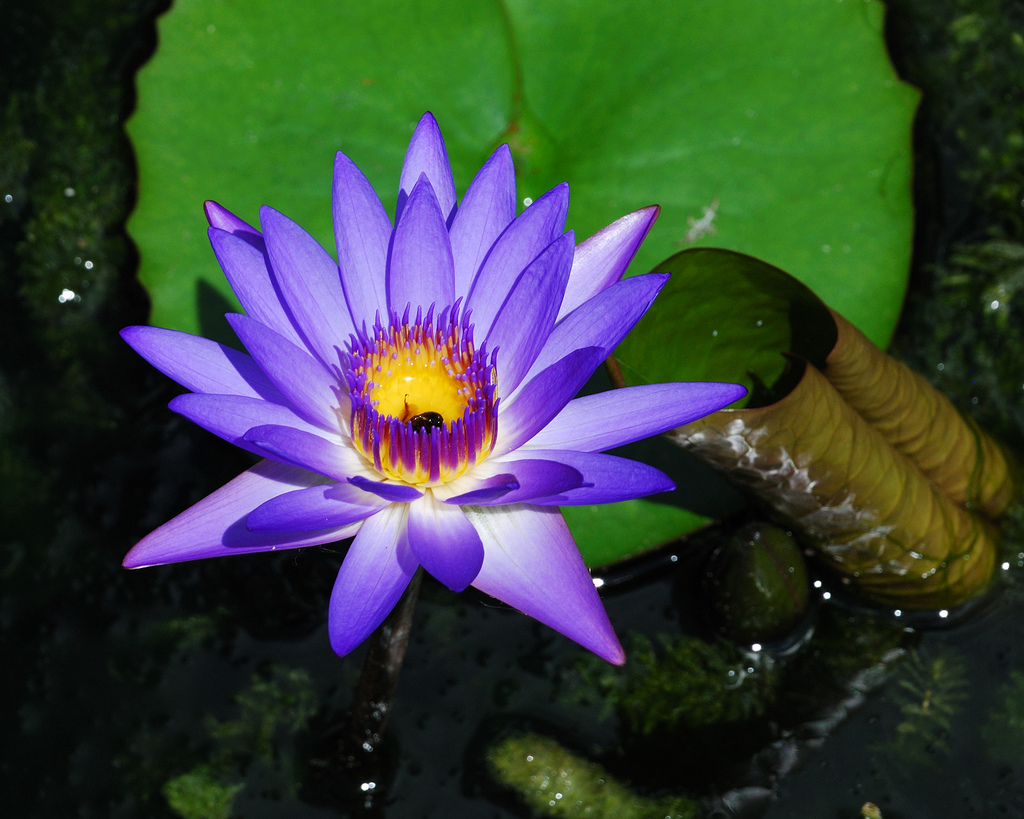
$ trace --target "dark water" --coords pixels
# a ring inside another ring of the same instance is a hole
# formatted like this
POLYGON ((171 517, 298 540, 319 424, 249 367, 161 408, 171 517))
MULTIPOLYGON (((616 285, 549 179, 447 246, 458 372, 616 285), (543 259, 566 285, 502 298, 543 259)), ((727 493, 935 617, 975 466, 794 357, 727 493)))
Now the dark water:
MULTIPOLYGON (((340 553, 324 549, 124 572, 118 562, 135 540, 246 467, 246 456, 165 411, 175 389, 119 343, 117 328, 146 320, 147 300, 134 279, 137 259, 122 227, 134 197, 134 165, 121 125, 132 107, 131 77, 154 46, 155 0, 4 2, 0 9, 0 456, 0 804, 4 815, 19 817, 174 817, 167 795, 205 781, 207 796, 234 792, 231 811, 191 803, 194 816, 524 816, 529 812, 486 773, 485 750, 505 735, 527 731, 552 736, 648 795, 680 792, 773 819, 853 819, 870 800, 890 819, 1024 816, 1024 677, 1019 556, 1009 548, 1003 590, 969 616, 920 628, 819 600, 806 624, 825 642, 750 675, 783 680, 761 714, 721 727, 660 729, 645 738, 580 695, 597 690, 578 673, 586 654, 545 628, 472 594, 457 596, 426 580, 385 743, 375 763, 347 775, 326 766, 349 705, 364 652, 341 661, 329 649, 324 618, 340 553)), ((912 295, 896 346, 924 372, 952 358, 933 331, 936 314, 976 333, 971 351, 995 350, 991 371, 942 375, 954 397, 1017 442, 1021 431, 1001 380, 1020 373, 1018 312, 993 343, 969 298, 949 299, 934 265, 949 265, 956 243, 1023 239, 1024 167, 1020 89, 1024 88, 1024 19, 1016 2, 904 1, 892 4, 890 39, 898 68, 927 91, 918 132, 918 242, 912 295)), ((698 597, 691 594, 698 544, 609 590, 607 608, 620 634, 669 635, 702 631, 698 597)))

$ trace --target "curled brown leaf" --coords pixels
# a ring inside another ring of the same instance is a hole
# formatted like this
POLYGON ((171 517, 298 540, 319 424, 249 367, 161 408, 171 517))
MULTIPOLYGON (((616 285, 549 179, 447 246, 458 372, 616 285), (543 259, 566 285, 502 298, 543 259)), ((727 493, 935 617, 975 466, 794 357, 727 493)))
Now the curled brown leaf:
POLYGON ((816 551, 837 570, 876 599, 914 608, 946 608, 967 600, 990 581, 995 566, 996 538, 994 526, 946 497, 909 458, 890 445, 883 433, 867 422, 814 366, 793 362, 804 370, 795 388, 781 400, 762 408, 720 411, 672 432, 671 439, 727 472, 773 506, 815 544, 816 551))
POLYGON ((923 473, 950 500, 991 518, 997 517, 1007 510, 1016 497, 1015 466, 1003 447, 955 408, 953 404, 922 377, 876 347, 856 327, 831 310, 838 332, 837 342, 826 360, 825 374, 844 400, 894 447, 910 458, 923 473))

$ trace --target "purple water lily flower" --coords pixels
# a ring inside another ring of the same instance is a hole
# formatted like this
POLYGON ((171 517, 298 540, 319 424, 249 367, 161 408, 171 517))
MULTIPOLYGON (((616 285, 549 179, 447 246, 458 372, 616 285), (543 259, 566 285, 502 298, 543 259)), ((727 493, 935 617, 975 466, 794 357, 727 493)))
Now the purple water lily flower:
POLYGON ((404 160, 394 226, 363 173, 340 152, 334 165, 333 210, 338 262, 298 225, 268 206, 259 211, 263 234, 212 201, 206 204, 210 242, 246 314, 227 317, 249 354, 186 333, 144 326, 128 327, 121 334, 138 353, 189 390, 169 405, 199 425, 265 459, 140 541, 123 560, 131 568, 193 559, 323 544, 354 537, 337 576, 328 611, 331 646, 341 656, 358 646, 390 613, 419 566, 455 591, 475 587, 548 625, 615 664, 625 656, 558 506, 615 502, 673 489, 673 484, 660 470, 601 452, 673 428, 717 410, 745 394, 738 384, 700 383, 639 386, 573 399, 575 394, 649 307, 668 277, 657 273, 619 280, 656 217, 656 206, 630 213, 574 248, 573 232, 563 233, 569 194, 566 183, 554 188, 516 216, 515 177, 509 148, 502 144, 479 171, 459 205, 441 132, 429 112, 419 122, 404 160))

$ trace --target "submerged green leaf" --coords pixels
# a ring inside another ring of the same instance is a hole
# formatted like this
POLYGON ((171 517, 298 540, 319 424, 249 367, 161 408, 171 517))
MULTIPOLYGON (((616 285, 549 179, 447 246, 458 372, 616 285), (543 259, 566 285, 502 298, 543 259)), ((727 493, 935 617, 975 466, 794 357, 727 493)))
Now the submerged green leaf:
POLYGON ((684 796, 670 796, 657 799, 636 794, 597 763, 572 752, 553 739, 537 734, 520 734, 501 738, 487 750, 487 764, 491 775, 499 784, 512 791, 538 816, 563 817, 614 817, 618 819, 695 819, 703 814, 700 804, 684 796))
POLYGON ((916 651, 897 674, 889 690, 887 698, 898 707, 902 718, 896 726, 893 737, 877 747, 902 774, 911 775, 922 766, 942 767, 951 752, 947 740, 954 727, 953 721, 968 695, 967 672, 963 659, 956 654, 948 651, 926 658, 916 651))
POLYGON ((752 644, 781 638, 797 624, 807 609, 810 586, 801 549, 790 533, 764 522, 753 522, 743 527, 712 553, 702 582, 720 632, 737 643, 752 644))

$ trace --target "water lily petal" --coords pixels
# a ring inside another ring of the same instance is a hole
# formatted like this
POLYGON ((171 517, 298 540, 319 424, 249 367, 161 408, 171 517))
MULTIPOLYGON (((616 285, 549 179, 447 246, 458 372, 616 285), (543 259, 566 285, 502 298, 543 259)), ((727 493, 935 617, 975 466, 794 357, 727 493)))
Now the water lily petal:
POLYGON ((502 458, 493 458, 474 469, 472 475, 465 476, 449 484, 447 488, 459 491, 456 495, 443 499, 446 504, 489 506, 528 502, 532 503, 534 498, 557 496, 580 487, 585 483, 584 475, 576 468, 560 463, 549 457, 534 460, 507 456, 502 458), (497 487, 503 478, 506 491, 498 493, 491 487, 497 487), (494 472, 494 477, 488 478, 486 474, 494 472))
POLYGON ((467 296, 471 284, 488 252, 499 236, 516 217, 516 182, 511 152, 507 144, 502 144, 492 155, 473 179, 451 223, 450 238, 454 260, 456 297, 467 296))
POLYGON ((269 458, 144 539, 125 559, 128 566, 322 543, 358 533, 338 574, 330 604, 329 628, 333 649, 345 655, 382 623, 421 564, 454 590, 473 585, 535 617, 617 664, 625 658, 563 518, 550 505, 618 501, 668 489, 672 482, 651 467, 592 452, 686 423, 736 399, 743 389, 734 385, 661 385, 572 400, 589 376, 639 319, 665 281, 659 274, 618 282, 658 213, 652 206, 622 218, 575 248, 573 233, 563 234, 569 199, 568 185, 558 185, 516 216, 516 186, 510 148, 500 146, 474 178, 460 208, 443 139, 432 114, 422 117, 406 152, 394 228, 366 177, 343 153, 335 158, 332 203, 338 263, 303 229, 270 207, 261 209, 262 233, 214 201, 205 204, 213 248, 247 315, 228 318, 251 355, 187 335, 141 327, 126 328, 124 338, 157 366, 195 392, 174 399, 169 407, 242 448, 269 458), (426 488, 387 476, 399 475, 438 485, 426 488), (435 317, 430 328, 417 315, 435 317))
POLYGON ((227 314, 227 320, 255 361, 300 415, 308 421, 332 432, 336 432, 340 429, 339 414, 343 417, 348 414, 349 404, 347 393, 338 387, 339 379, 314 357, 285 339, 266 326, 244 315, 227 314))
POLYGON ((378 481, 362 476, 353 476, 348 479, 349 483, 366 492, 371 493, 392 502, 401 503, 406 503, 416 500, 423 494, 420 489, 403 483, 378 481))
POLYGON ((338 366, 339 350, 355 329, 342 286, 338 267, 328 253, 298 224, 272 208, 264 206, 259 211, 271 263, 285 303, 309 349, 327 366, 338 366))
POLYGON ((541 509, 524 505, 466 509, 467 516, 481 536, 485 554, 483 565, 472 586, 544 623, 614 664, 623 664, 625 656, 582 559, 569 531, 557 509, 541 509))
POLYGON ((387 275, 388 302, 391 309, 401 316, 408 305, 412 305, 413 315, 417 308, 436 304, 439 309, 454 303, 454 268, 449 235, 435 193, 426 175, 421 175, 420 179, 412 189, 401 220, 396 226, 387 275))
POLYGON ((554 325, 572 261, 574 246, 573 234, 571 231, 553 242, 526 268, 515 283, 497 314, 486 339, 487 348, 498 352, 498 395, 501 400, 510 394, 521 382, 542 349, 554 325))
POLYGON ((347 481, 351 476, 373 477, 377 476, 353 449, 336 441, 287 426, 275 425, 264 425, 251 428, 245 432, 243 439, 265 451, 286 461, 339 481, 347 481))
POLYGON ((441 132, 432 114, 427 112, 421 118, 409 143, 401 172, 395 222, 396 230, 406 214, 406 208, 412 191, 422 175, 426 176, 437 198, 443 223, 448 224, 456 205, 456 193, 451 169, 441 132))
POLYGON ((569 193, 567 184, 563 183, 544 194, 525 210, 501 235, 494 243, 471 286, 467 300, 467 307, 473 311, 473 322, 479 335, 485 336, 512 286, 522 272, 563 230, 568 207, 569 193))
POLYGON ((151 364, 186 388, 194 392, 216 394, 232 394, 264 399, 276 403, 285 403, 286 399, 251 357, 239 351, 210 340, 178 331, 148 326, 130 326, 121 331, 122 338, 151 364))
POLYGON ((604 358, 603 350, 596 348, 585 348, 569 354, 536 376, 523 387, 500 411, 498 435, 493 452, 495 456, 504 454, 521 446, 547 425, 580 389, 604 358))
MULTIPOLYGON (((537 495, 528 502, 541 505, 585 505, 618 502, 674 490, 676 484, 660 470, 646 464, 611 455, 565 450, 519 450, 515 455, 522 455, 529 464, 548 461, 548 467, 556 463, 580 472, 583 484, 563 491, 557 490, 547 497, 537 495)), ((518 473, 513 456, 505 456, 506 468, 518 473)))
POLYGON ((558 321, 530 370, 529 377, 538 373, 573 350, 588 347, 600 347, 609 355, 643 315, 669 278, 668 274, 645 274, 615 283, 558 321))
POLYGON ((386 320, 387 312, 385 270, 392 229, 391 223, 377 195, 365 176, 351 160, 339 151, 335 159, 332 205, 338 259, 345 296, 352 316, 356 318, 357 325, 364 321, 371 327, 377 312, 386 320))
POLYGON ((429 492, 409 505, 408 530, 409 545, 414 555, 427 571, 454 591, 462 591, 476 578, 484 559, 483 546, 479 535, 460 507, 437 502, 429 492))
POLYGON ((488 504, 519 488, 520 484, 512 473, 499 473, 486 477, 478 476, 476 472, 484 470, 484 465, 474 468, 472 476, 463 476, 444 485, 432 489, 435 498, 441 502, 462 505, 488 504))
POLYGON ((324 438, 328 434, 303 420, 289 407, 243 396, 229 395, 185 394, 176 397, 169 402, 169 408, 188 418, 205 429, 244 449, 262 456, 277 459, 274 455, 244 439, 246 432, 254 427, 269 425, 292 427, 324 438))
POLYGON ((406 505, 391 505, 360 524, 359 532, 346 554, 333 588, 329 608, 328 626, 332 648, 342 657, 356 647, 380 625, 397 603, 418 567, 409 549, 406 534, 406 505))
POLYGON ((233 234, 212 226, 208 231, 208 236, 218 261, 246 314, 269 327, 298 346, 309 349, 306 342, 299 333, 282 301, 278 286, 269 269, 265 252, 256 247, 243 236, 233 234))
POLYGON ((566 315, 601 291, 620 279, 660 212, 659 206, 649 206, 622 217, 589 238, 577 248, 560 316, 566 315))
POLYGON ((269 461, 262 461, 157 529, 144 538, 130 550, 122 564, 128 569, 205 558, 316 545, 341 540, 354 535, 360 524, 287 535, 251 532, 245 525, 246 518, 252 510, 273 497, 317 484, 323 478, 305 470, 269 461))
POLYGON ((567 449, 596 452, 627 444, 681 426, 718 410, 743 397, 747 392, 740 384, 691 382, 632 386, 578 398, 568 403, 550 423, 523 445, 524 449, 567 449))
POLYGON ((209 200, 204 203, 204 212, 211 227, 226 231, 243 239, 263 254, 266 250, 265 242, 261 232, 213 200, 209 200))
POLYGON ((388 502, 370 495, 346 484, 329 484, 291 491, 267 500, 251 512, 246 519, 246 527, 253 532, 267 532, 288 533, 305 532, 343 526, 361 521, 388 506, 388 502))

